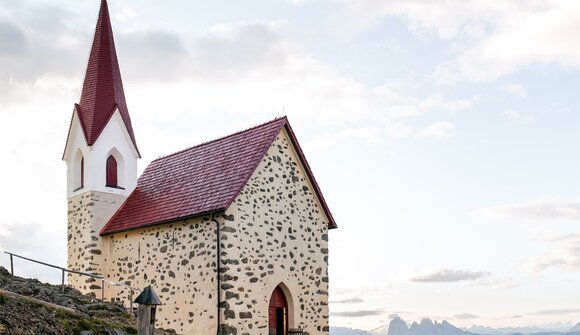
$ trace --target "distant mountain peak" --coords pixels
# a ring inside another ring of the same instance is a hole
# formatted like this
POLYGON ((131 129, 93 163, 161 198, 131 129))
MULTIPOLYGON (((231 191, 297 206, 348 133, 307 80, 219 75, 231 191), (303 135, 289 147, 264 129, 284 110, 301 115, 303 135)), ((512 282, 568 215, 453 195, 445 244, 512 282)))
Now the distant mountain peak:
POLYGON ((578 323, 576 323, 573 327, 568 330, 568 332, 580 332, 580 322, 578 323))
POLYGON ((474 334, 462 330, 445 321, 439 323, 428 318, 422 319, 419 323, 413 322, 409 328, 405 321, 399 317, 398 318, 393 319, 389 325, 387 335, 472 335, 474 334))

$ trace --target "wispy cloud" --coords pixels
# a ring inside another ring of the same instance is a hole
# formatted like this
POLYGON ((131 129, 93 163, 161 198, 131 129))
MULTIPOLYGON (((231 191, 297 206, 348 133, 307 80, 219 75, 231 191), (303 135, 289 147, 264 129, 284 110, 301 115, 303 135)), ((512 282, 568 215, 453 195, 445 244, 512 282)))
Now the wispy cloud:
POLYGON ((413 282, 424 283, 447 283, 463 281, 472 281, 481 279, 490 275, 489 272, 478 271, 462 270, 440 269, 442 270, 439 270, 424 274, 418 274, 409 279, 413 282))
POLYGON ((576 201, 538 201, 534 202, 520 203, 482 209, 478 211, 479 214, 489 219, 496 220, 515 220, 519 219, 530 220, 552 220, 557 219, 580 220, 580 202, 576 201))
POLYGON ((330 314, 331 316, 342 317, 361 317, 372 316, 381 315, 383 311, 377 310, 353 310, 355 311, 351 311, 331 312, 330 314))
POLYGON ((389 137, 396 139, 398 139, 406 137, 412 134, 414 129, 410 126, 406 124, 401 122, 397 122, 397 123, 391 125, 387 127, 386 132, 389 137))
POLYGON ((448 82, 463 79, 478 81, 489 81, 513 72, 532 64, 547 64, 556 63, 571 67, 580 67, 580 60, 577 49, 576 32, 580 30, 580 22, 577 18, 580 8, 580 2, 573 0, 567 0, 548 2, 519 2, 506 0, 492 1, 446 1, 442 0, 424 1, 417 0, 403 1, 387 0, 383 1, 365 0, 353 0, 350 7, 352 15, 356 21, 365 25, 385 16, 402 16, 408 20, 409 29, 417 34, 422 34, 434 32, 443 40, 468 41, 451 63, 439 67, 434 76, 439 82, 448 82))
POLYGON ((526 261, 522 267, 525 270, 532 272, 540 272, 550 268, 560 268, 562 269, 576 272, 580 272, 580 233, 575 233, 571 234, 567 234, 542 237, 541 241, 549 244, 550 248, 547 252, 537 257, 532 258, 526 261))
POLYGON ((511 83, 506 83, 500 87, 503 91, 513 95, 519 98, 525 98, 527 97, 527 93, 525 89, 521 84, 511 83))
POLYGON ((573 0, 552 2, 549 6, 516 11, 506 20, 498 23, 494 32, 487 37, 478 45, 461 53, 456 60, 452 71, 456 71, 462 77, 477 81, 493 80, 497 78, 514 72, 531 64, 541 64, 558 63, 565 66, 574 67, 580 67, 580 61, 578 57, 577 44, 574 31, 580 30, 580 21, 576 19, 580 8, 580 3, 573 0))
POLYGON ((460 313, 462 314, 457 314, 453 316, 456 319, 465 320, 472 319, 476 319, 480 317, 478 316, 473 314, 467 313, 460 313))
POLYGON ((478 281, 473 285, 488 287, 492 289, 507 289, 512 288, 519 287, 521 283, 517 280, 511 277, 491 276, 478 281))
POLYGON ((433 123, 418 131, 418 137, 440 139, 450 137, 450 132, 454 129, 454 125, 450 122, 444 121, 440 121, 442 122, 437 122, 433 123))
POLYGON ((536 118, 531 115, 527 114, 522 114, 516 111, 512 110, 507 110, 502 113, 502 115, 512 120, 521 122, 525 123, 534 121, 535 119, 536 118))
POLYGON ((392 296, 398 292, 391 285, 387 284, 385 285, 368 286, 346 287, 333 287, 331 290, 331 295, 339 298, 337 300, 351 299, 351 297, 358 297, 362 296, 371 297, 385 297, 392 296))
POLYGON ((580 308, 565 308, 561 309, 557 309, 543 310, 532 313, 530 314, 537 315, 560 315, 571 314, 580 313, 580 308))
POLYGON ((329 303, 336 304, 351 304, 364 302, 364 300, 360 298, 356 297, 352 297, 354 298, 350 298, 335 300, 330 300, 329 303))

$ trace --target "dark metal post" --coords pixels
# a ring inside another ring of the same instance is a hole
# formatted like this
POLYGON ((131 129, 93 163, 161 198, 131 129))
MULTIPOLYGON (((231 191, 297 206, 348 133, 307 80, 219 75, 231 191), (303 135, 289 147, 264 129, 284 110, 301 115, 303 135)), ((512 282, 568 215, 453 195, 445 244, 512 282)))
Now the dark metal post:
POLYGON ((104 283, 105 285, 104 279, 102 279, 101 284, 101 301, 104 301, 104 283))
POLYGON ((11 275, 14 276, 13 261, 13 256, 14 255, 10 254, 10 261, 11 271, 11 275))
POLYGON ((61 277, 62 281, 61 283, 62 287, 62 291, 64 294, 65 290, 65 271, 64 269, 60 270, 62 271, 61 277))
POLYGON ((216 214, 212 213, 210 218, 216 222, 216 251, 217 263, 216 268, 217 276, 216 274, 217 288, 217 322, 216 335, 220 335, 221 331, 220 326, 221 328, 221 246, 220 225, 219 220, 215 219, 215 215, 216 214))

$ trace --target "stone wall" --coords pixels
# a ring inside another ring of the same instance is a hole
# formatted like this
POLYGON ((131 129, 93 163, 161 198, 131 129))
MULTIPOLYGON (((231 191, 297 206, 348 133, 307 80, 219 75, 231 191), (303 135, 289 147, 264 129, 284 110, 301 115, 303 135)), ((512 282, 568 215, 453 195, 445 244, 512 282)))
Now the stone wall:
MULTIPOLYGON (((172 328, 182 334, 205 335, 216 333, 217 321, 217 247, 216 222, 209 217, 199 218, 120 233, 102 237, 107 247, 108 260, 106 267, 106 274, 111 280, 142 289, 151 284, 163 303, 157 310, 157 327, 172 328)), ((129 304, 129 289, 108 286, 105 295, 108 300, 121 300, 127 307, 129 304)))
MULTIPOLYGON (((67 231, 68 263, 67 268, 74 270, 102 276, 103 270, 102 266, 105 261, 103 250, 102 240, 99 234, 101 229, 127 197, 119 195, 94 191, 88 191, 68 199, 68 227, 67 231)), ((100 298, 101 293, 101 281, 93 279, 89 277, 68 273, 67 279, 68 285, 78 289, 85 294, 93 293, 100 298)))
POLYGON ((222 230, 222 279, 224 315, 224 334, 263 335, 268 333, 268 306, 272 291, 281 283, 289 304, 289 327, 294 328, 299 326, 306 329, 311 335, 328 334, 328 221, 284 129, 271 147, 255 172, 234 203, 226 212, 224 226, 222 230))

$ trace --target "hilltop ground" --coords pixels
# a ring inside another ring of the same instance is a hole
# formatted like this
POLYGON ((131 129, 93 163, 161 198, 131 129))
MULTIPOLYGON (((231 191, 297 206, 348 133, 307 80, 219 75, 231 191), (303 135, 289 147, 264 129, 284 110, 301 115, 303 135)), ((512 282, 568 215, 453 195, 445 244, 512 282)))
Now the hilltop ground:
MULTIPOLYGON (((59 286, 42 283, 35 279, 27 279, 13 276, 4 268, 0 266, 0 290, 11 292, 25 297, 0 292, 0 334, 46 334, 117 335, 137 334, 136 319, 121 305, 97 301, 94 297, 87 296, 72 288, 66 288, 64 294, 59 286)), ((167 335, 176 333, 174 331, 156 330, 156 334, 167 335)))

